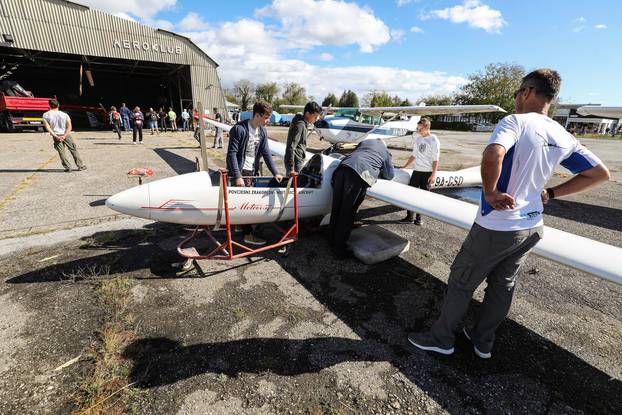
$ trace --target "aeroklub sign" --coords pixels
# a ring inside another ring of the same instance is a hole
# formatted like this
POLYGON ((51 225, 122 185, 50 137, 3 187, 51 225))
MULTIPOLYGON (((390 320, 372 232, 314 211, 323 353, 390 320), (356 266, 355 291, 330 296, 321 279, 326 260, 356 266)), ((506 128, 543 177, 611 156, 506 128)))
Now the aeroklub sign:
POLYGON ((114 39, 113 44, 113 48, 126 49, 142 50, 147 52, 152 51, 163 53, 182 55, 182 50, 181 46, 165 45, 160 43, 146 42, 141 42, 136 40, 122 39, 114 39))

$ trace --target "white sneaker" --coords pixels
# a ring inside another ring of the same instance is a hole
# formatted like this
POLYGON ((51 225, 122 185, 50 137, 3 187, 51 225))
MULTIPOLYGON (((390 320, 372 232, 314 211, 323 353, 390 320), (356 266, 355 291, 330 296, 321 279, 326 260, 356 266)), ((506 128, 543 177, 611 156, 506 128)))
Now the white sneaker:
MULTIPOLYGON (((476 355, 479 357, 483 359, 487 359, 491 358, 491 352, 484 352, 480 351, 473 343, 473 348, 476 355)), ((472 341, 471 337, 466 327, 463 327, 463 332, 465 336, 468 340, 472 341)))
POLYGON ((254 245, 262 245, 266 244, 266 240, 257 236, 252 234, 249 234, 244 236, 243 241, 246 243, 254 245))
POLYGON ((133 145, 136 145, 138 143, 134 142, 133 141, 133 145))

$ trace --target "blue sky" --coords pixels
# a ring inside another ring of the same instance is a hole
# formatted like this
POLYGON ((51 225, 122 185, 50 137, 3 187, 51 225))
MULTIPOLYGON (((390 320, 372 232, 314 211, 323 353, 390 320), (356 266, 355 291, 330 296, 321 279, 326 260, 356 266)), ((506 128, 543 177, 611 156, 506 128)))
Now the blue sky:
POLYGON ((373 89, 382 90, 414 100, 425 95, 451 92, 466 82, 467 75, 493 62, 511 62, 521 64, 527 69, 550 67, 557 69, 563 77, 561 96, 565 102, 622 105, 622 2, 611 0, 595 0, 588 2, 553 0, 540 1, 482 0, 401 0, 371 1, 287 0, 204 2, 185 0, 80 0, 81 3, 150 25, 175 31, 189 36, 220 64, 219 73, 224 87, 229 87, 236 79, 247 78, 254 82, 275 81, 281 83, 292 81, 302 83, 310 94, 320 101, 330 91, 340 94, 343 89, 353 89, 361 96, 373 89))

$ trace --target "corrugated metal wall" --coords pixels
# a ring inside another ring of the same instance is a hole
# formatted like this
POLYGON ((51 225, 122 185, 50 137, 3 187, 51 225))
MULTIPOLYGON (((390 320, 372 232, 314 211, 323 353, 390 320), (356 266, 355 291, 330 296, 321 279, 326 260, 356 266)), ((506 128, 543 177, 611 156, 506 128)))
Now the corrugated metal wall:
POLYGON ((91 56, 190 65, 193 99, 196 106, 196 101, 202 101, 206 109, 216 107, 224 111, 225 102, 219 78, 216 70, 217 64, 190 41, 180 36, 62 0, 0 0, 0 33, 7 33, 12 35, 14 39, 13 47, 23 49, 91 56))

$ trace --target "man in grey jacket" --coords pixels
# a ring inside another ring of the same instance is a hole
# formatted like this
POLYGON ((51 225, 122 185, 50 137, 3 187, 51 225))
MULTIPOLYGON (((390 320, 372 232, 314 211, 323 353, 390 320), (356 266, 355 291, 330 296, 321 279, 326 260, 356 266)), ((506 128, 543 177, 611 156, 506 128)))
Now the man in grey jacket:
POLYGON ((287 174, 290 176, 300 171, 304 164, 306 155, 306 141, 308 133, 308 127, 316 122, 322 111, 321 107, 315 102, 308 102, 305 106, 302 115, 298 114, 293 118, 289 129, 285 154, 284 158, 284 162, 287 174))
POLYGON ((332 207, 330 221, 330 242, 337 258, 346 258, 351 255, 347 250, 347 244, 358 208, 365 198, 367 188, 371 187, 377 180, 379 176, 390 181, 394 175, 394 170, 391 156, 384 142, 379 139, 369 139, 361 142, 351 154, 344 158, 332 176, 333 194, 332 207))

